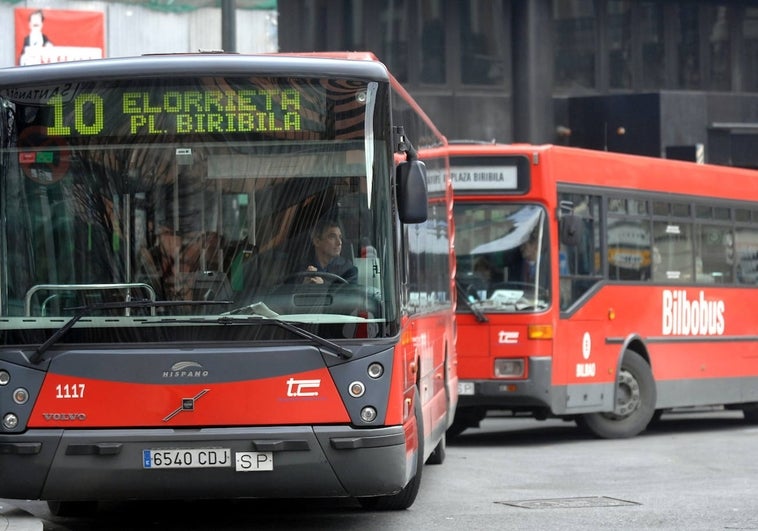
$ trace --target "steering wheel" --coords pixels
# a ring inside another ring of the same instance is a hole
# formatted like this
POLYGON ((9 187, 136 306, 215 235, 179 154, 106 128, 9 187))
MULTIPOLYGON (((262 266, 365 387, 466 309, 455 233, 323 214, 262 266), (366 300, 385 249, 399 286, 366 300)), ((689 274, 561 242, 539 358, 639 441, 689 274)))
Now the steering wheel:
POLYGON ((313 271, 300 271, 289 275, 284 279, 284 283, 294 283, 294 281, 308 277, 322 277, 325 281, 329 281, 331 283, 336 282, 348 284, 348 281, 336 274, 327 272, 313 271))

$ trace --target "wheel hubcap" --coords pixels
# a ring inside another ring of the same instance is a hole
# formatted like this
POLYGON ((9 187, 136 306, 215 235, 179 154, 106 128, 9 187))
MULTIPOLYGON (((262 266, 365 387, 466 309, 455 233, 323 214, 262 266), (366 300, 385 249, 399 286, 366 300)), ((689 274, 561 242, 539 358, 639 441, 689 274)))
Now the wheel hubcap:
POLYGON ((619 376, 617 394, 617 398, 614 410, 614 415, 621 417, 626 417, 633 413, 640 406, 641 400, 639 384, 635 377, 629 371, 621 369, 619 376))

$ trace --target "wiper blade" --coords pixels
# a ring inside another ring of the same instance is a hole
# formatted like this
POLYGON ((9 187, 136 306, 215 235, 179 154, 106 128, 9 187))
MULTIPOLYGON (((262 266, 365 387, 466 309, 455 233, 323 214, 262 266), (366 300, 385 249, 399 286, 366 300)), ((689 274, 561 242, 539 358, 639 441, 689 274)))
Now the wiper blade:
POLYGON ((223 324, 238 324, 242 323, 247 324, 253 323, 258 324, 272 324, 278 326, 299 336, 312 341, 320 346, 325 348, 326 353, 345 360, 352 358, 353 354, 350 350, 340 345, 307 330, 292 323, 275 318, 256 315, 241 318, 237 317, 223 316, 219 317, 216 321, 223 324))
POLYGON ((65 308, 63 309, 77 311, 77 313, 43 343, 37 349, 30 359, 31 363, 36 364, 40 362, 44 353, 67 333, 81 318, 94 311, 108 309, 145 308, 197 305, 230 304, 234 301, 157 301, 150 299, 133 299, 131 300, 89 304, 84 306, 65 308))
POLYGON ((466 306, 474 313, 475 317, 478 322, 483 323, 488 322, 489 320, 476 303, 469 300, 467 295, 465 291, 462 287, 460 283, 456 280, 456 285, 459 297, 457 298, 463 301, 466 306))

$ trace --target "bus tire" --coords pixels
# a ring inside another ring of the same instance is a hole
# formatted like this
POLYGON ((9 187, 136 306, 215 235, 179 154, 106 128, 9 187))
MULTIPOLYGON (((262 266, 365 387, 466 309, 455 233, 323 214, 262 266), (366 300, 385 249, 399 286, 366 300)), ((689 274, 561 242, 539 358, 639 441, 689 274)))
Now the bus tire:
POLYGON ((742 408, 744 420, 750 424, 758 424, 758 403, 751 403, 746 405, 742 408))
POLYGON ((454 439, 466 430, 466 429, 479 427, 480 423, 486 416, 488 410, 481 408, 468 408, 458 407, 455 412, 453 422, 447 431, 447 437, 454 439))
POLYGON ((430 455, 425 464, 434 465, 439 465, 443 464, 446 456, 446 435, 444 432, 440 440, 433 451, 430 455))
MULTIPOLYGON (((443 431, 440 439, 425 463, 431 465, 439 465, 443 464, 446 457, 446 431, 443 431)), ((444 387, 446 410, 442 424, 445 430, 447 431, 451 412, 451 404, 449 386, 449 382, 447 376, 447 370, 445 370, 445 380, 444 387)), ((445 358, 444 367, 448 368, 448 359, 446 354, 445 358)))
POLYGON ((650 365, 636 352, 627 349, 624 355, 617 381, 615 412, 609 412, 585 414, 577 417, 577 423, 580 427, 599 438, 609 439, 633 437, 644 431, 655 415, 656 393, 655 383, 650 365))
POLYGON ((397 493, 392 495, 371 497, 361 497, 358 500, 362 507, 366 509, 387 511, 390 510, 404 510, 410 507, 414 502, 419 490, 421 482, 424 459, 424 432, 422 407, 420 401, 420 393, 416 387, 413 398, 417 437, 418 442, 415 463, 415 473, 411 480, 397 493))

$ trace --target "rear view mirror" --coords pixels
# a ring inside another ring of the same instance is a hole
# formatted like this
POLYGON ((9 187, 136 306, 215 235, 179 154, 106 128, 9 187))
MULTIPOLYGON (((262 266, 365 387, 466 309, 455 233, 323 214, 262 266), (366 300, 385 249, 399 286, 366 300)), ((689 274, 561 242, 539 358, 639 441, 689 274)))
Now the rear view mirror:
POLYGON ((411 224, 420 223, 426 221, 428 215, 427 208, 426 168, 424 162, 417 160, 409 160, 399 164, 396 171, 397 186, 396 191, 399 218, 402 223, 411 224))
POLYGON ((583 222, 581 218, 573 214, 569 214, 560 218, 560 239, 562 243, 568 246, 577 246, 580 242, 583 229, 583 222))

